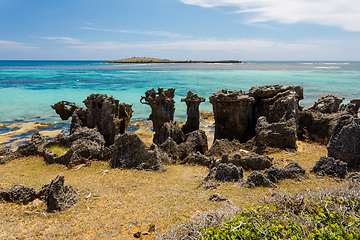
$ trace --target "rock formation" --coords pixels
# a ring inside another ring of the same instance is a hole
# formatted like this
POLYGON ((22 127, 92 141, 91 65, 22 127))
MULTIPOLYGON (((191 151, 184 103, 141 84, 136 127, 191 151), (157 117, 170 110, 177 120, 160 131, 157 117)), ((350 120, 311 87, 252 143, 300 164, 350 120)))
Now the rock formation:
POLYGON ((253 171, 248 177, 247 179, 240 184, 243 187, 248 188, 259 187, 261 186, 271 188, 277 188, 277 186, 272 182, 263 174, 257 171, 253 171))
POLYGON ((97 127, 98 131, 103 135, 107 146, 113 145, 115 136, 120 133, 120 134, 125 132, 132 116, 132 105, 121 103, 112 96, 108 96, 105 94, 91 94, 82 102, 85 104, 86 108, 79 107, 72 103, 65 101, 61 101, 51 106, 60 116, 63 120, 67 120, 71 116, 72 118, 70 130, 71 135, 79 127, 86 127, 93 128, 97 127), (65 106, 71 106, 69 108, 65 106))
POLYGON ((185 135, 185 140, 183 143, 179 144, 179 156, 180 160, 182 160, 186 158, 190 153, 194 153, 199 152, 203 155, 207 150, 208 152, 208 146, 207 137, 205 132, 201 130, 197 130, 192 132, 185 135))
POLYGON ((41 188, 36 190, 30 187, 19 185, 18 184, 4 190, 0 190, 0 198, 8 202, 13 202, 21 204, 27 204, 33 201, 37 198, 46 202, 48 212, 63 211, 69 208, 78 202, 80 197, 76 190, 71 186, 64 185, 64 176, 59 175, 48 184, 46 184, 41 188))
POLYGON ((331 157, 322 156, 316 163, 314 167, 312 168, 311 172, 315 172, 314 173, 319 176, 324 176, 326 175, 335 178, 339 178, 344 179, 346 176, 348 172, 347 170, 347 166, 348 164, 340 160, 335 159, 331 157))
POLYGON ((153 88, 147 91, 144 96, 141 97, 140 101, 142 104, 146 104, 150 106, 152 111, 149 117, 149 119, 153 122, 153 126, 155 133, 153 142, 156 144, 162 144, 158 141, 158 137, 157 135, 165 122, 173 121, 175 109, 174 105, 175 103, 174 99, 174 95, 175 89, 170 87, 168 90, 163 90, 165 89, 159 87, 157 92, 153 88))
POLYGON ((274 183, 286 179, 301 180, 309 178, 306 174, 306 170, 300 166, 297 162, 292 162, 288 164, 283 168, 280 168, 274 165, 264 171, 264 176, 274 183))
POLYGON ((253 105, 255 101, 254 98, 248 95, 244 92, 240 90, 238 91, 230 91, 223 89, 209 96, 210 102, 213 106, 214 117, 215 119, 215 134, 214 139, 226 139, 230 140, 236 139, 241 142, 245 142, 251 138, 254 135, 253 130, 251 127, 253 119, 253 105))
POLYGON ((191 92, 192 91, 188 91, 186 97, 181 99, 181 101, 186 103, 187 107, 187 120, 185 124, 184 126, 183 124, 182 130, 185 134, 194 131, 199 130, 199 119, 200 121, 199 114, 199 107, 200 103, 205 101, 205 97, 200 97, 196 94, 191 92))
POLYGON ((134 168, 140 170, 144 170, 165 171, 166 169, 162 162, 168 162, 168 159, 162 160, 168 156, 154 146, 150 150, 146 145, 135 133, 127 132, 117 136, 113 148, 113 152, 110 161, 110 166, 113 168, 122 168, 127 169, 134 168))
POLYGON ((211 156, 220 157, 225 154, 229 154, 238 152, 242 147, 241 143, 237 140, 235 139, 231 141, 230 141, 227 139, 216 139, 209 149, 205 154, 207 156, 211 156))
POLYGON ((223 155, 221 162, 225 162, 234 164, 236 166, 241 167, 246 170, 263 170, 269 168, 274 165, 273 164, 273 158, 271 158, 267 156, 261 156, 255 153, 250 153, 250 154, 244 157, 243 157, 239 154, 234 154, 232 158, 228 159, 227 155, 223 155))
POLYGON ((333 131, 333 133, 328 145, 327 146, 328 152, 328 156, 337 159, 347 162, 351 166, 355 166, 360 164, 360 119, 349 115, 348 116, 344 116, 339 119, 338 122, 333 131))
POLYGON ((232 164, 231 163, 227 164, 223 163, 221 163, 216 167, 212 168, 209 173, 204 180, 205 181, 214 180, 226 182, 231 181, 238 181, 243 178, 243 169, 232 164))

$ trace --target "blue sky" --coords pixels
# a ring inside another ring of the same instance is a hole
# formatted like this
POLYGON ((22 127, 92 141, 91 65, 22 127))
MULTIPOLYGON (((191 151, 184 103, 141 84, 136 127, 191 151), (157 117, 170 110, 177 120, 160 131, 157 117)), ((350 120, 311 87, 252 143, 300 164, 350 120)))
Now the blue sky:
POLYGON ((248 61, 260 60, 360 60, 360 0, 180 0, 63 0, 59 1, 45 0, 0 0, 0 59, 71 60, 75 59, 110 60, 138 56, 164 58, 176 60, 215 60, 232 59, 248 61))

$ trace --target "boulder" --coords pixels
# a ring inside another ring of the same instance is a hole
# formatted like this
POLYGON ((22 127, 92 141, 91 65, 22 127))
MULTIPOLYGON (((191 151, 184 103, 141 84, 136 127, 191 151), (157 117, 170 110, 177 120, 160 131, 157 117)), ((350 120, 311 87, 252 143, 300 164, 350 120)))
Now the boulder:
POLYGON ((209 198, 209 201, 213 202, 217 202, 228 201, 228 200, 229 199, 224 196, 217 193, 216 194, 212 194, 209 198))
POLYGON ((249 188, 257 187, 261 186, 271 188, 277 188, 277 186, 273 183, 264 175, 257 171, 253 171, 248 177, 247 180, 242 182, 241 185, 242 187, 249 188))
POLYGON ((236 166, 241 167, 245 170, 263 170, 269 168, 274 165, 273 164, 273 158, 271 158, 267 156, 261 156, 255 153, 250 153, 250 154, 244 157, 243 157, 239 154, 234 154, 232 158, 228 160, 228 162, 233 164, 236 166))
POLYGON ((229 154, 237 152, 241 149, 242 149, 242 145, 239 141, 235 139, 231 141, 230 141, 227 139, 216 139, 209 150, 204 154, 207 156, 213 156, 220 157, 224 154, 229 154))
POLYGON ((243 178, 243 170, 241 167, 237 167, 234 165, 230 163, 230 164, 221 163, 216 167, 212 168, 209 173, 204 180, 204 181, 215 180, 225 182, 234 181, 238 181, 243 178))
POLYGON ((198 130, 192 132, 185 135, 185 140, 183 143, 179 144, 179 156, 180 160, 182 160, 186 158, 190 153, 194 153, 199 152, 203 155, 207 150, 208 152, 208 145, 206 133, 202 130, 198 130))
POLYGON ((360 184, 360 173, 356 172, 353 172, 351 173, 346 176, 346 180, 347 180, 351 183, 360 184))
POLYGON ((319 112, 324 113, 330 114, 338 112, 340 105, 344 99, 345 98, 338 98, 332 94, 329 94, 323 97, 322 97, 315 102, 312 106, 308 108, 310 110, 314 110, 319 112))
POLYGON ((348 164, 340 160, 335 159, 331 157, 322 156, 316 163, 314 167, 310 171, 313 172, 318 176, 322 176, 321 177, 326 175, 331 177, 336 178, 344 179, 346 176, 348 172, 347 170, 347 166, 348 164))
POLYGON ((348 116, 344 116, 340 118, 337 124, 334 129, 332 136, 327 146, 328 156, 346 162, 351 166, 355 166, 360 164, 360 119, 349 115, 348 116))
POLYGON ((144 170, 165 171, 166 169, 163 164, 162 159, 167 157, 165 154, 155 147, 153 145, 153 150, 149 149, 144 142, 142 142, 138 135, 134 133, 130 132, 125 133, 117 136, 115 140, 113 153, 110 160, 110 166, 113 168, 120 168, 129 169, 134 168, 140 170, 144 170))
POLYGON ((17 184, 15 185, 14 185, 9 188, 2 190, 0 190, 0 198, 7 202, 14 202, 19 204, 23 204, 25 205, 31 202, 36 199, 36 193, 35 189, 21 185, 17 184))
MULTIPOLYGON (((144 96, 141 97, 140 101, 142 104, 146 104, 150 106, 152 111, 149 118, 153 123, 153 127, 155 134, 159 132, 164 123, 167 122, 173 121, 175 109, 174 105, 175 103, 174 99, 174 95, 175 89, 170 87, 168 90, 163 90, 165 89, 159 87, 157 93, 153 88, 147 91, 144 96)), ((162 144, 155 141, 158 140, 154 138, 154 144, 162 144)))
POLYGON ((275 183, 280 181, 284 179, 288 179, 299 180, 307 179, 308 177, 306 174, 306 170, 299 165, 298 163, 293 161, 285 166, 284 168, 280 168, 274 165, 264 171, 264 176, 271 181, 275 183))
POLYGON ((253 116, 253 105, 255 101, 254 98, 248 95, 243 91, 230 91, 223 89, 209 96, 210 102, 213 106, 214 117, 215 121, 215 132, 214 139, 226 139, 230 140, 236 139, 241 142, 245 142, 250 139, 251 139, 254 134, 252 126, 253 116))
POLYGON ((45 194, 45 198, 47 206, 47 212, 63 211, 71 207, 76 204, 79 200, 80 196, 77 192, 72 186, 64 185, 64 176, 60 175, 59 175, 54 179, 53 179, 49 185, 45 194))
POLYGON ((189 164, 206 166, 210 168, 215 163, 216 159, 215 157, 208 157, 204 155, 199 152, 195 153, 191 153, 180 163, 183 164, 189 164))
POLYGON ((159 146, 159 148, 167 154, 169 159, 169 162, 164 162, 164 164, 175 164, 179 162, 180 160, 179 155, 180 153, 178 144, 171 138, 169 137, 166 141, 159 146))
POLYGON ((185 139, 185 135, 180 128, 176 122, 171 121, 169 122, 165 122, 158 132, 155 132, 153 139, 153 142, 158 145, 159 145, 165 142, 168 138, 172 138, 177 144, 183 143, 185 139))
POLYGON ((46 143, 46 139, 36 130, 35 130, 30 141, 24 144, 20 145, 16 151, 20 156, 40 155, 42 154, 42 148, 45 143, 46 143))
POLYGON ((200 103, 205 101, 205 97, 200 97, 196 94, 191 92, 192 91, 188 91, 186 97, 181 99, 181 102, 185 102, 187 106, 187 119, 186 123, 182 126, 181 130, 186 134, 191 132, 194 131, 199 130, 199 119, 200 121, 199 112, 199 107, 200 103))
POLYGON ((263 148, 268 147, 284 149, 296 149, 297 147, 296 143, 297 137, 296 121, 294 117, 288 120, 271 123, 267 121, 266 117, 262 116, 258 118, 255 130, 256 132, 256 144, 263 148))

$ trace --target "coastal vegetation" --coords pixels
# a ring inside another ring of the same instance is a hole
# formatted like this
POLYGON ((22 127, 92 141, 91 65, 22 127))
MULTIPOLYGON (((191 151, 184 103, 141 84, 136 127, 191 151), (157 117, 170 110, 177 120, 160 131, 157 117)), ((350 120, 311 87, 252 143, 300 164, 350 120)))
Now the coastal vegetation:
MULTIPOLYGON (((301 181, 286 180, 279 183, 277 189, 270 189, 262 187, 249 189, 240 187, 234 182, 222 183, 220 188, 207 190, 197 187, 208 173, 208 168, 201 166, 179 165, 168 165, 168 170, 164 172, 112 169, 106 162, 94 161, 90 167, 79 166, 70 171, 64 165, 56 164, 49 165, 44 162, 42 157, 30 156, 9 162, 0 168, 0 187, 5 188, 19 183, 36 188, 40 187, 60 174, 65 176, 67 184, 72 185, 79 193, 82 199, 79 203, 67 211, 50 214, 46 213, 43 202, 36 200, 28 205, 0 202, 0 209, 2 216, 0 223, 0 238, 58 238, 77 239, 81 238, 126 239, 132 239, 135 232, 148 230, 150 224, 155 224, 156 233, 141 237, 145 239, 151 239, 189 220, 196 215, 200 215, 217 208, 226 209, 232 208, 243 209, 252 208, 275 193, 284 193, 295 194, 302 191, 316 191, 320 189, 335 187, 343 183, 328 177, 320 178, 311 173, 309 179, 301 181), (213 193, 218 193, 227 197, 231 201, 221 202, 211 202, 207 199, 213 193)), ((284 166, 290 161, 295 160, 308 171, 322 155, 326 155, 326 147, 315 143, 298 142, 298 149, 295 155, 285 151, 274 153, 268 156, 274 157, 277 165, 284 166)), ((245 177, 249 175, 251 171, 245 171, 245 177)))
POLYGON ((108 61, 107 63, 152 63, 242 63, 242 61, 233 60, 229 60, 211 61, 195 61, 189 60, 181 61, 165 59, 152 58, 144 57, 133 57, 131 58, 127 58, 118 60, 108 61))

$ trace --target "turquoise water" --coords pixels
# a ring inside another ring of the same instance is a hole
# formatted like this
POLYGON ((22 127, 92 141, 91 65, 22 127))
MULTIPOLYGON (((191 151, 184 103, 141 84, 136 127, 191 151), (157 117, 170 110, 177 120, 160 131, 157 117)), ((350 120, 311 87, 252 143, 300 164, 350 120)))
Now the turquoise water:
POLYGON ((360 98, 360 62, 251 62, 240 64, 145 64, 138 65, 124 64, 109 64, 99 61, 0 61, 0 122, 15 122, 17 118, 24 118, 49 123, 62 122, 50 105, 62 100, 70 101, 82 106, 82 101, 89 95, 93 93, 102 93, 113 96, 123 102, 133 105, 133 118, 147 118, 150 113, 150 106, 140 104, 140 98, 148 89, 160 87, 169 88, 176 88, 175 95, 176 107, 175 116, 176 120, 184 120, 186 116, 186 104, 179 100, 185 96, 189 89, 208 100, 200 105, 200 110, 211 111, 212 107, 207 98, 213 93, 223 88, 231 90, 248 90, 251 86, 272 84, 291 85, 299 85, 303 87, 305 99, 299 103, 308 107, 320 97, 330 93, 346 98, 345 103, 355 98, 360 98))

